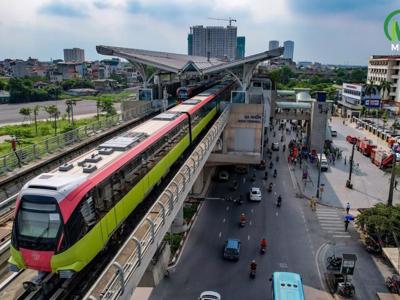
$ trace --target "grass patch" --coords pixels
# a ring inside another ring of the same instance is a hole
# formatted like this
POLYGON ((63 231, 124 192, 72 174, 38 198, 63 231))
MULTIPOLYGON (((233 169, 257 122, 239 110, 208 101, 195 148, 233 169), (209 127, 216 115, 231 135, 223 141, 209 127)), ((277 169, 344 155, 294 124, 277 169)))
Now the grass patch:
POLYGON ((189 223, 195 213, 196 213, 198 205, 200 205, 197 203, 192 203, 188 205, 183 207, 183 212, 184 218, 187 224, 188 223, 189 223))
POLYGON ((164 239, 169 243, 171 250, 172 257, 175 254, 183 237, 183 233, 176 233, 170 234, 172 233, 167 233, 164 239))
MULTIPOLYGON (((54 121, 37 121, 38 129, 38 134, 36 135, 34 123, 27 124, 7 125, 0 127, 0 136, 7 135, 16 136, 19 142, 18 148, 22 148, 26 146, 39 143, 51 137, 54 137, 54 121)), ((61 119, 57 121, 57 132, 58 134, 66 132, 72 129, 72 125, 65 119, 61 119)), ((98 121, 95 115, 94 117, 78 119, 74 120, 75 128, 87 125, 98 121)), ((10 141, 7 141, 0 143, 0 156, 10 153, 12 150, 10 141)), ((105 119, 107 116, 100 116, 101 119, 105 119)))
POLYGON ((60 99, 67 99, 84 100, 105 101, 121 102, 124 99, 131 96, 136 95, 136 93, 130 91, 126 91, 125 90, 115 93, 99 93, 98 95, 78 96, 72 96, 65 93, 62 93, 59 98, 60 99))

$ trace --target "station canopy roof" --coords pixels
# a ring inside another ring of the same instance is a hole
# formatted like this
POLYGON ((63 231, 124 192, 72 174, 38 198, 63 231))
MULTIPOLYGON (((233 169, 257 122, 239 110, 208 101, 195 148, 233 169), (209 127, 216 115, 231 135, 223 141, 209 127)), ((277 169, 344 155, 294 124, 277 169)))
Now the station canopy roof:
POLYGON ((310 103, 288 102, 276 102, 276 107, 282 109, 311 109, 311 105, 310 103))
POLYGON ((95 47, 99 54, 114 56, 124 58, 133 63, 135 63, 152 66, 158 69, 174 73, 180 73, 196 71, 202 74, 208 74, 222 71, 225 69, 231 69, 240 67, 247 63, 256 63, 280 56, 283 52, 283 47, 278 48, 253 55, 240 59, 232 61, 224 61, 219 59, 188 55, 155 51, 126 48, 99 45, 95 47))

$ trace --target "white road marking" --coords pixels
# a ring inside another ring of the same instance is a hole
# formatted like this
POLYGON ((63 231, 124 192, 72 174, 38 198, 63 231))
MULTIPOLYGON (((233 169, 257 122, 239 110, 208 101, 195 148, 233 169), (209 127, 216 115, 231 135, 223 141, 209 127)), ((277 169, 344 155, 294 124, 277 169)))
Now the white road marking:
POLYGON ((228 212, 230 207, 228 206, 227 206, 226 209, 228 212))
POLYGON ((249 225, 251 226, 252 225, 252 221, 249 221, 249 225))
POLYGON ((250 240, 250 235, 248 235, 248 240, 250 240))
POLYGON ((352 236, 348 235, 333 235, 333 237, 344 238, 349 238, 352 236))
POLYGON ((225 217, 222 222, 225 223, 226 221, 225 217))
POLYGON ((221 238, 222 234, 222 232, 219 232, 219 238, 221 238))
POLYGON ((276 216, 278 216, 278 212, 276 212, 276 216))
POLYGON ((251 209, 251 213, 254 213, 254 209, 251 209))

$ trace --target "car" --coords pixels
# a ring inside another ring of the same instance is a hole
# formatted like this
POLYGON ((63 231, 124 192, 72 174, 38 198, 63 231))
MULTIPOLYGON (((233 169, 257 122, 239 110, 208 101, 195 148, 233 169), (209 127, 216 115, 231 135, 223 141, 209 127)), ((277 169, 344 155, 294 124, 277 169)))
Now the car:
POLYGON ((333 137, 337 137, 337 131, 335 130, 331 130, 331 136, 333 137))
POLYGON ((346 137, 346 141, 352 144, 356 144, 358 139, 356 137, 349 135, 346 137))
POLYGON ((240 247, 241 243, 239 239, 231 238, 225 241, 225 242, 223 254, 224 259, 231 260, 235 260, 235 261, 239 260, 240 252, 240 247))
POLYGON ((273 142, 272 145, 272 147, 271 147, 273 151, 279 151, 279 143, 277 142, 273 142))
POLYGON ((201 293, 199 298, 197 299, 202 300, 221 300, 221 295, 219 293, 212 291, 205 291, 201 293))
POLYGON ((219 172, 218 176, 218 180, 222 182, 227 182, 229 179, 229 173, 226 171, 223 170, 219 172))
POLYGON ((252 187, 250 190, 249 195, 249 199, 252 201, 260 201, 262 200, 262 196, 260 188, 256 187, 252 187))
POLYGON ((266 168, 266 162, 265 160, 261 160, 260 163, 261 164, 256 165, 256 168, 260 170, 265 170, 266 168))

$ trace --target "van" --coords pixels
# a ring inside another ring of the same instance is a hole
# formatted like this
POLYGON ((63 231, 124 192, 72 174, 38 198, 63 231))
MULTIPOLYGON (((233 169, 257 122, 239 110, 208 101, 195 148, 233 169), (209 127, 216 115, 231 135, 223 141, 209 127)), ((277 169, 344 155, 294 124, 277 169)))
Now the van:
POLYGON ((223 256, 225 259, 230 260, 239 260, 240 250, 240 245, 241 243, 239 239, 237 239, 229 238, 225 243, 224 247, 223 256))
POLYGON ((318 154, 318 160, 320 160, 320 167, 321 171, 327 171, 329 167, 328 161, 325 155, 326 154, 318 154))

